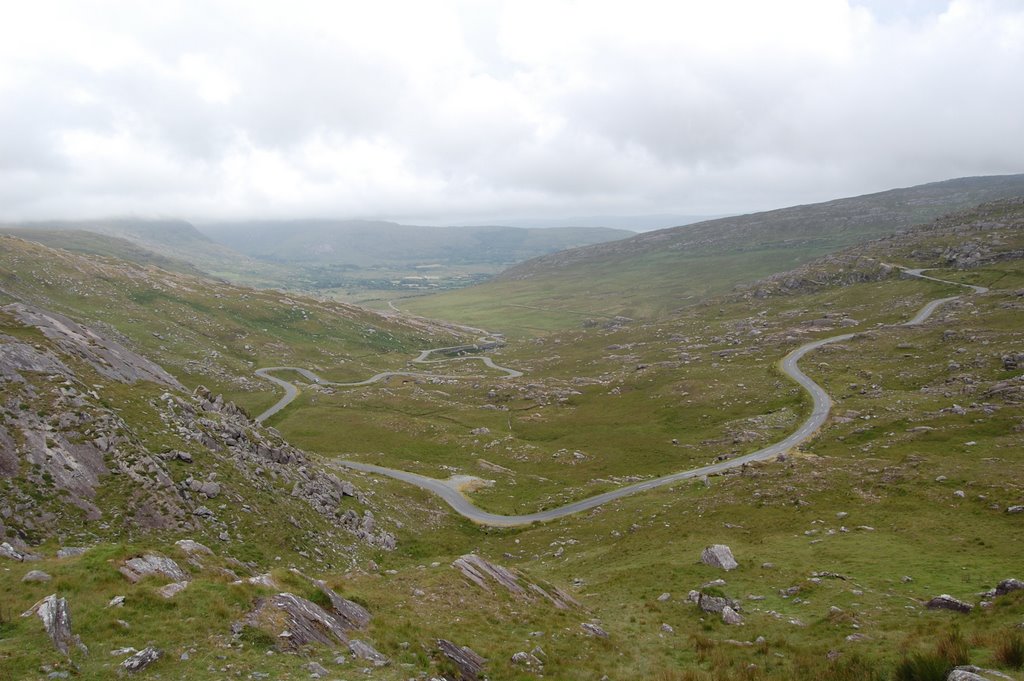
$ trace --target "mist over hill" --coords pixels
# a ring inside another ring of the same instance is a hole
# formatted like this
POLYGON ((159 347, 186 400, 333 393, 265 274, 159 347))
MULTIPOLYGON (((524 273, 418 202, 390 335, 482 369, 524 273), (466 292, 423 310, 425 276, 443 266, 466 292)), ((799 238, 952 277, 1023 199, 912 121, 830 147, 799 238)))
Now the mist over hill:
POLYGON ((633 235, 632 231, 599 227, 564 227, 545 229, 498 226, 431 227, 407 225, 384 221, 352 220, 290 220, 213 223, 201 226, 202 231, 213 239, 251 257, 272 262, 286 263, 293 262, 359 266, 424 264, 441 263, 452 265, 481 264, 506 265, 564 249, 622 239, 633 235))
POLYGON ((640 318, 660 317, 773 273, 792 269, 823 255, 980 203, 1024 195, 1024 174, 961 178, 818 203, 707 221, 635 235, 627 239, 562 251, 513 266, 483 286, 415 299, 407 305, 415 312, 485 325, 500 318, 507 329, 518 325, 532 333, 539 329, 569 328, 587 319, 621 315, 640 318))

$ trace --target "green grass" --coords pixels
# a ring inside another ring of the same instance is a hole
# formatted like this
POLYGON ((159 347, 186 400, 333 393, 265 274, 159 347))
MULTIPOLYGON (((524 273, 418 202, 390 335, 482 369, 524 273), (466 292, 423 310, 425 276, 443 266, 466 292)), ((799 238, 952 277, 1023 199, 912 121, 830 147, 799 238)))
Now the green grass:
MULTIPOLYGON (((920 328, 891 328, 927 301, 958 289, 915 279, 822 286, 765 298, 739 293, 684 307, 675 313, 614 328, 580 327, 513 342, 493 354, 498 362, 527 372, 512 381, 474 365, 458 369, 481 377, 427 383, 392 383, 330 393, 309 389, 273 422, 289 440, 325 457, 348 456, 442 476, 458 471, 496 480, 495 486, 475 493, 476 502, 495 511, 533 510, 606 489, 630 475, 655 475, 749 450, 784 436, 806 411, 805 397, 776 370, 777 359, 804 341, 853 329, 865 333, 807 357, 801 366, 834 397, 834 417, 816 438, 786 459, 628 497, 584 514, 522 529, 484 529, 454 515, 433 496, 392 480, 353 475, 379 522, 398 535, 399 550, 387 553, 346 545, 350 538, 321 525, 318 535, 294 532, 288 488, 218 497, 218 514, 238 522, 243 539, 226 544, 204 537, 219 555, 170 603, 155 597, 156 580, 129 586, 116 571, 117 560, 151 548, 183 560, 166 537, 96 537, 99 546, 80 558, 5 565, 0 574, 0 602, 17 614, 54 589, 68 596, 77 630, 94 653, 80 660, 82 678, 110 678, 113 647, 157 642, 169 652, 150 674, 205 680, 258 670, 277 678, 308 678, 304 663, 315 659, 343 678, 354 676, 352 665, 334 668, 330 649, 269 657, 267 632, 244 630, 239 641, 229 631, 265 590, 231 585, 218 568, 245 561, 299 595, 320 598, 288 565, 321 577, 374 613, 366 637, 394 661, 370 678, 398 679, 442 673, 433 641, 445 637, 488 657, 486 673, 492 679, 537 678, 509 661, 515 652, 543 648, 546 679, 857 679, 930 678, 963 661, 1018 674, 1024 593, 1014 592, 966 615, 924 609, 924 602, 942 592, 977 603, 978 594, 1019 573, 1024 527, 1005 507, 1024 501, 1019 396, 986 393, 993 384, 1021 375, 1003 368, 1002 355, 1021 350, 1017 259, 961 274, 992 285, 995 292, 948 306, 920 328), (568 612, 471 585, 449 565, 468 551, 515 569, 537 583, 568 589, 584 606, 568 612), (722 593, 741 602, 744 627, 730 627, 686 601, 686 593, 720 577, 722 593), (699 563, 700 550, 713 542, 729 544, 741 566, 727 574, 699 563), (831 330, 812 325, 827 313, 844 313, 860 324, 831 330), (30 568, 46 569, 55 579, 47 585, 23 585, 19 578, 30 568), (346 556, 329 567, 302 556, 329 547, 346 556), (588 637, 578 625, 595 620, 612 635, 607 641, 588 637), (119 613, 103 607, 117 593, 130 599, 119 613), (823 570, 845 578, 812 577, 823 570)), ((188 308, 201 319, 214 318, 225 304, 231 328, 269 329, 264 341, 298 344, 286 358, 317 362, 335 378, 361 377, 406 363, 418 346, 413 335, 398 344, 358 335, 358 326, 338 326, 339 345, 318 349, 289 305, 249 315, 245 307, 261 300, 203 295, 188 308)), ((0 607, 0 665, 13 678, 31 678, 43 664, 61 664, 35 620, 4 617, 0 607)), ((156 392, 126 388, 101 391, 151 448, 177 446, 146 405, 156 392)), ((219 472, 229 490, 242 488, 226 460, 196 451, 196 466, 219 472)), ((128 488, 112 484, 101 503, 118 509, 129 504, 128 488)), ((148 320, 115 315, 138 340, 148 320)), ((177 308, 160 293, 147 299, 167 316, 177 308)), ((37 343, 40 338, 11 324, 10 333, 37 343)), ((58 544, 54 537, 39 549, 51 557, 58 544)))

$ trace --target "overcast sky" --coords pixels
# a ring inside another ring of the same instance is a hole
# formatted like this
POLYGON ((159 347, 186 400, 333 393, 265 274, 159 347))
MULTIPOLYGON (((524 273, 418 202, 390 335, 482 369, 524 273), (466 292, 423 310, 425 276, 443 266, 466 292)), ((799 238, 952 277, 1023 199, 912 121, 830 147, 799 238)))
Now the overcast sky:
POLYGON ((454 2, 253 2, 50 2, 4 1, 0 33, 0 219, 100 217, 114 215, 175 216, 199 220, 258 217, 370 217, 452 223, 508 217, 663 213, 722 214, 785 206, 965 175, 1024 173, 1024 3, 1018 0, 789 0, 454 2))

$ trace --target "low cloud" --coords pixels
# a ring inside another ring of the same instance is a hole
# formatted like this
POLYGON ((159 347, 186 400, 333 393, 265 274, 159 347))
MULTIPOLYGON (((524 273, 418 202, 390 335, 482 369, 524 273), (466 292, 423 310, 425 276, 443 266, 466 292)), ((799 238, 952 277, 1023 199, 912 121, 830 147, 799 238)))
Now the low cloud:
POLYGON ((113 214, 174 215, 200 219, 284 216, 383 217, 440 221, 508 217, 645 213, 726 213, 768 208, 959 176, 1024 172, 1024 89, 1016 86, 1024 66, 1024 6, 988 0, 851 2, 823 0, 695 2, 565 2, 197 3, 19 3, 0 26, 0 218, 94 217, 113 214))

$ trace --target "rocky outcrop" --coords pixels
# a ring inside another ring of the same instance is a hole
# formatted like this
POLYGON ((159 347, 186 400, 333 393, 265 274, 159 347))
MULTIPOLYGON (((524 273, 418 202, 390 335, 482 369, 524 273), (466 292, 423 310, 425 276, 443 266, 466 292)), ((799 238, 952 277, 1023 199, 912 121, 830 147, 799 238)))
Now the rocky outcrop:
POLYGON ((147 647, 142 650, 137 652, 122 662, 121 667, 124 671, 131 673, 137 672, 143 670, 156 661, 163 655, 162 651, 153 647, 147 647))
POLYGON ((375 518, 371 511, 366 510, 361 517, 349 508, 340 518, 342 526, 369 545, 391 552, 397 548, 397 540, 393 534, 377 527, 375 518))
POLYGON ((996 670, 986 669, 973 665, 963 665, 955 668, 946 676, 946 681, 989 681, 1002 680, 1013 681, 1013 677, 996 670))
POLYGON ((444 639, 438 639, 436 643, 440 653, 456 667, 456 675, 452 681, 478 681, 485 665, 487 660, 468 647, 461 646, 444 639))
MULTIPOLYGON (((48 331, 46 338, 33 346, 0 333, 0 373, 8 387, 0 401, 6 415, 0 427, 0 479, 13 478, 14 482, 0 499, 0 537, 9 538, 9 550, 0 547, 0 555, 23 561, 29 541, 67 527, 69 504, 88 520, 90 531, 113 536, 135 531, 204 532, 228 542, 237 532, 239 517, 229 506, 221 515, 211 502, 260 492, 280 499, 283 491, 292 495, 288 503, 309 506, 334 527, 341 527, 366 545, 393 551, 398 541, 367 508, 355 512, 347 498, 364 505, 369 502, 353 485, 311 463, 304 453, 285 442, 279 434, 252 421, 241 408, 201 387, 189 396, 159 367, 69 319, 21 305, 7 308, 8 313, 48 331), (150 424, 129 423, 104 398, 102 381, 155 381, 170 388, 158 398, 140 405, 168 438, 178 439, 164 452, 148 450, 150 424), (100 508, 96 498, 124 498, 118 507, 100 508), (227 475, 217 469, 226 461, 241 475, 227 475), (90 365, 90 375, 77 376, 84 362, 90 365), (99 496, 101 489, 113 493, 99 496)), ((331 541, 331 553, 340 554, 348 549, 341 542, 331 541)), ((296 521, 304 529, 311 529, 310 520, 296 521)), ((308 518, 301 507, 291 517, 308 518)), ((330 560, 325 549, 320 560, 330 560)))
POLYGON ((342 622, 315 603, 286 592, 258 600, 254 609, 242 623, 267 630, 275 637, 281 648, 294 649, 311 644, 317 644, 330 646, 347 645, 349 641, 342 622))
MULTIPOLYGON (((275 637, 279 648, 286 650, 295 650, 307 645, 345 646, 355 658, 369 662, 375 666, 387 665, 390 660, 367 642, 348 638, 347 632, 353 620, 369 622, 370 614, 358 605, 337 597, 342 603, 348 617, 333 608, 336 599, 332 599, 332 609, 329 611, 306 599, 285 592, 257 600, 255 607, 243 620, 235 625, 234 630, 237 635, 244 626, 252 626, 268 632, 275 637), (360 609, 362 614, 353 614, 350 605, 360 609)), ((327 595, 335 592, 328 590, 327 595)))
POLYGON ((534 596, 540 596, 559 609, 565 610, 574 607, 583 607, 571 595, 556 587, 545 588, 525 578, 522 574, 489 561, 476 554, 466 554, 455 560, 452 564, 466 579, 488 592, 492 591, 492 586, 496 585, 506 590, 515 597, 524 600, 532 600, 534 596))
POLYGON ((118 569, 130 582, 135 583, 148 576, 156 575, 168 578, 175 582, 186 582, 190 580, 190 576, 172 559, 154 554, 145 554, 145 555, 128 559, 118 569))
POLYGON ((703 612, 712 613, 722 613, 727 606, 736 611, 740 610, 740 604, 736 601, 727 597, 701 591, 697 592, 691 592, 689 597, 691 601, 694 601, 703 612))
POLYGON ((44 350, 22 342, 8 335, 0 334, 0 378, 6 381, 25 383, 26 379, 22 374, 27 372, 50 375, 68 375, 72 372, 64 363, 53 354, 44 350))
POLYGON ((757 282, 744 293, 748 297, 757 298, 806 292, 832 286, 844 286, 860 283, 885 280, 893 275, 893 268, 877 259, 856 254, 841 253, 826 256, 809 264, 784 273, 773 275, 757 282))
POLYGON ((16 561, 24 561, 26 555, 16 549, 10 544, 7 542, 2 542, 0 545, 0 558, 4 558, 16 561))
POLYGON ((349 642, 349 650, 354 658, 368 662, 377 667, 384 666, 390 663, 389 658, 377 651, 374 647, 367 643, 359 640, 354 639, 349 642))
POLYGON ((964 613, 968 613, 973 609, 973 605, 957 599, 947 594, 943 594, 933 598, 926 603, 925 607, 929 609, 944 609, 964 613))
POLYGON ((88 650, 79 637, 73 633, 70 610, 66 599, 58 597, 55 593, 35 603, 28 611, 22 613, 22 617, 38 616, 42 622, 45 630, 57 650, 65 655, 70 655, 72 646, 87 654, 88 650))
POLYGON ((342 622, 344 627, 351 630, 364 628, 368 626, 372 618, 370 612, 362 606, 341 596, 321 580, 314 580, 314 583, 329 600, 334 613, 342 622))
POLYGON ((1024 581, 1013 578, 1002 580, 998 585, 995 590, 996 595, 1005 595, 1013 591, 1024 590, 1024 581))
POLYGON ((586 634, 599 638, 605 639, 609 638, 609 633, 596 623, 592 622, 583 622, 580 626, 586 634))
POLYGON ((63 315, 20 303, 14 303, 1 308, 24 324, 37 328, 66 354, 84 361, 102 376, 124 383, 133 383, 139 381, 149 381, 182 390, 183 386, 160 366, 136 353, 63 315))
POLYGON ((733 555, 730 548, 727 545, 717 544, 705 548, 702 552, 701 557, 701 562, 707 565, 729 571, 738 567, 738 564, 733 555))
POLYGON ((721 612, 722 621, 726 624, 731 625, 742 625, 744 622, 743 618, 730 606, 724 606, 721 612))

